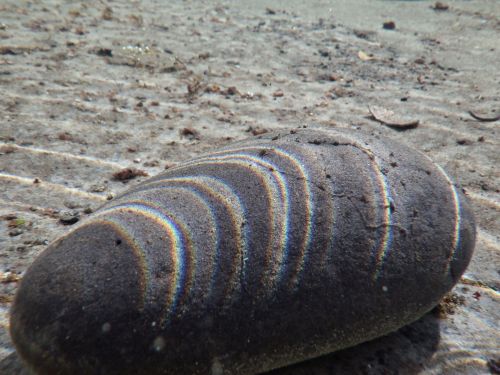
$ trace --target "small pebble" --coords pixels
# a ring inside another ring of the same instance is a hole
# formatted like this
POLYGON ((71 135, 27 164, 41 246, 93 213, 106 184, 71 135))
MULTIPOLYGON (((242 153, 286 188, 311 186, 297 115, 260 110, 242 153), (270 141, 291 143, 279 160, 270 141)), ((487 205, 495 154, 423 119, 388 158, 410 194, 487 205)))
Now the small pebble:
POLYGON ((394 21, 388 21, 383 23, 383 28, 387 30, 394 30, 396 27, 396 25, 394 21))
POLYGON ((438 1, 438 2, 435 3, 433 9, 437 11, 445 11, 449 9, 449 6, 447 4, 438 1))
POLYGON ((90 187, 90 192, 104 192, 107 188, 108 187, 102 184, 95 184, 90 187))
POLYGON ((79 221, 80 217, 80 214, 76 211, 64 211, 60 213, 59 218, 60 222, 65 225, 70 225, 74 224, 79 221))

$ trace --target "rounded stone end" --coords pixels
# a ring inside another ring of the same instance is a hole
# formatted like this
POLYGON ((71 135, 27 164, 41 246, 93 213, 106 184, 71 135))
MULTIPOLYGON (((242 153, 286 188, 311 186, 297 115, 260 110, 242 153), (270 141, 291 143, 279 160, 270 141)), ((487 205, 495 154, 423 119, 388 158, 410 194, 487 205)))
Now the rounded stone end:
POLYGON ((14 343, 21 357, 38 374, 49 374, 97 373, 96 368, 106 368, 106 362, 114 362, 127 362, 128 352, 137 345, 135 332, 141 329, 144 299, 144 271, 139 252, 113 224, 97 222, 80 227, 49 246, 27 271, 21 282, 12 307, 10 331, 14 343))

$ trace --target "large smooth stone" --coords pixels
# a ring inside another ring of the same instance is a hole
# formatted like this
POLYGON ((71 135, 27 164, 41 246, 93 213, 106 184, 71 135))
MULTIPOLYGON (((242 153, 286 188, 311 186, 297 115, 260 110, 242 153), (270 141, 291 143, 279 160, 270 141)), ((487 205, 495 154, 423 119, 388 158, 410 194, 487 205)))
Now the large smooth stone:
POLYGON ((11 334, 18 352, 29 367, 39 374, 186 374, 254 374, 338 350, 388 333, 415 320, 432 308, 459 279, 471 257, 475 239, 474 219, 465 198, 442 170, 423 155, 393 141, 351 130, 299 130, 288 133, 266 135, 239 142, 182 164, 123 193, 48 247, 27 271, 21 283, 11 311, 11 334))

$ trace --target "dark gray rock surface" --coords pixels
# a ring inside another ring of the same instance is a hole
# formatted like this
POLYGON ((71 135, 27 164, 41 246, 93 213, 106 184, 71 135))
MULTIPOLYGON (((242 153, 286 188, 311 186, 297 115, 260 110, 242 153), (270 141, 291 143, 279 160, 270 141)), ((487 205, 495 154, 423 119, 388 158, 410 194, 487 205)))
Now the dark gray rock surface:
POLYGON ((414 321, 434 307, 461 277, 470 260, 475 242, 475 222, 468 202, 443 171, 424 156, 390 139, 345 129, 316 130, 298 129, 288 132, 270 133, 236 143, 183 163, 123 193, 48 247, 25 273, 11 310, 11 335, 20 354, 39 374, 105 373, 110 374, 206 374, 217 372, 228 374, 256 374, 349 347, 392 332, 414 321))

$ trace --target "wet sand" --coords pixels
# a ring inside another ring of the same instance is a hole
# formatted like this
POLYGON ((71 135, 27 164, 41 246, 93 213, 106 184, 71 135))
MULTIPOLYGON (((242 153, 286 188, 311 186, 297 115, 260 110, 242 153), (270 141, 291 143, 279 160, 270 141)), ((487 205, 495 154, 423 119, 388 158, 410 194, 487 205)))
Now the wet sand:
POLYGON ((475 374, 499 371, 500 352, 498 348, 500 239, 500 121, 481 121, 473 117, 494 118, 500 114, 500 45, 500 1, 449 1, 447 9, 434 9, 434 1, 263 1, 245 2, 153 1, 61 3, 54 1, 35 1, 28 3, 6 0, 0 3, 0 339, 0 373, 23 374, 8 336, 8 311, 19 280, 29 263, 55 238, 112 196, 148 177, 138 176, 126 182, 112 176, 128 166, 153 175, 172 165, 220 145, 268 131, 301 127, 356 127, 401 141, 423 152, 448 172, 470 197, 477 218, 478 234, 475 256, 460 283, 436 310, 417 322, 386 337, 303 364, 275 371, 274 375, 321 374, 443 374, 475 374), (368 107, 379 106, 395 112, 404 121, 419 121, 419 125, 401 132, 372 119, 368 107))

